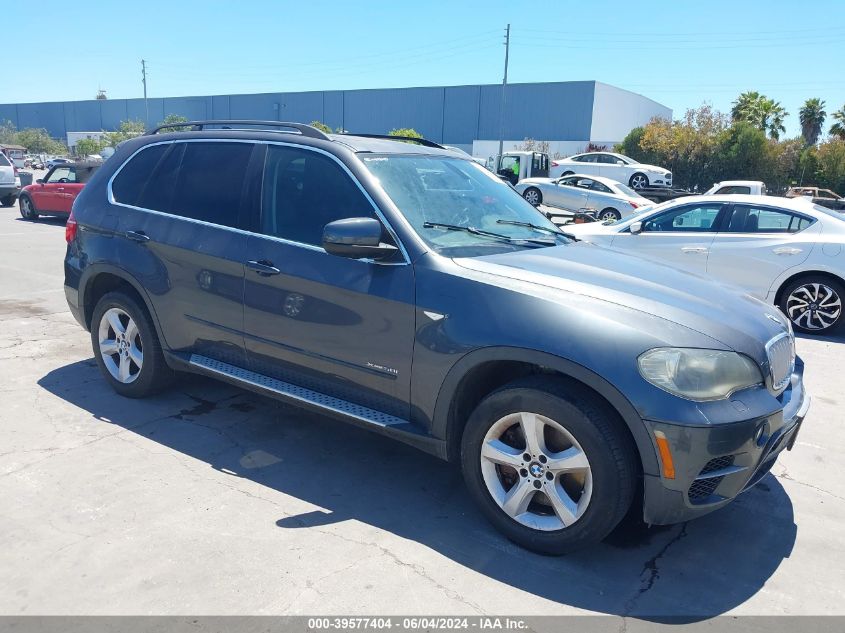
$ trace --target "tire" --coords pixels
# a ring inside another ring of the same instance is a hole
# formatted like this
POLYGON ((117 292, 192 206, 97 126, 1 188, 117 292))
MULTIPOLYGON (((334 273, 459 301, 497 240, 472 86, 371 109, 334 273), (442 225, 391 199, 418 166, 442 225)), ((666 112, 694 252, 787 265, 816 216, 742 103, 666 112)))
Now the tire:
POLYGON ((38 221, 39 215, 29 196, 20 196, 20 206, 19 210, 22 218, 29 221, 38 221))
POLYGON ((829 277, 811 275, 794 280, 783 288, 779 305, 782 312, 791 320, 794 330, 809 334, 828 334, 841 329, 845 320, 843 316, 843 302, 845 302, 845 286, 840 282, 829 277))
POLYGON ((172 381, 175 373, 166 365, 155 329, 145 308, 138 303, 136 299, 121 291, 114 291, 103 296, 95 306, 91 323, 91 339, 95 358, 100 369, 107 381, 118 394, 132 398, 142 398, 157 393, 172 381), (109 355, 108 349, 115 350, 109 355), (112 343, 108 347, 103 343, 112 343))
POLYGON ((535 207, 541 205, 543 198, 542 193, 538 188, 534 187, 528 187, 523 194, 523 198, 535 207))
POLYGON ((637 483, 638 461, 633 443, 607 404, 593 397, 579 394, 553 377, 535 376, 511 383, 484 398, 469 418, 462 438, 461 459, 465 482, 474 500, 491 523, 510 540, 527 549, 544 554, 559 555, 603 540, 623 518, 631 505, 637 483), (543 429, 543 440, 531 449, 525 441, 524 428, 543 429), (563 450, 571 453, 566 460, 569 470, 559 470, 550 465, 561 465, 563 450))
POLYGON ((4 207, 11 207, 14 205, 16 198, 15 196, 8 196, 0 200, 0 204, 4 207))
POLYGON ((637 172, 630 177, 629 182, 629 186, 633 189, 638 190, 649 186, 649 182, 648 177, 644 174, 637 172))
POLYGON ((598 220, 601 222, 609 221, 611 220, 616 221, 621 219, 621 215, 616 209, 612 208, 606 208, 601 211, 598 215, 598 220))

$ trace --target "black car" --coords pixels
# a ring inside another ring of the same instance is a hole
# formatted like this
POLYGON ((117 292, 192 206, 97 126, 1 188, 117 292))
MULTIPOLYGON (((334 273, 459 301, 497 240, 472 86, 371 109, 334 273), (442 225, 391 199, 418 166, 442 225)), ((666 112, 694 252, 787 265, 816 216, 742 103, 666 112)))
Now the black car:
POLYGON ((723 506, 766 474, 781 451, 791 446, 809 405, 789 323, 773 307, 703 279, 571 239, 499 178, 460 154, 426 140, 323 133, 302 123, 190 122, 191 130, 166 134, 166 128, 122 144, 79 195, 68 223, 64 287, 72 314, 91 334, 95 357, 106 379, 120 395, 142 398, 162 388, 180 371, 200 373, 332 415, 461 464, 467 486, 483 513, 509 538, 538 552, 557 553, 604 538, 634 505, 648 524, 684 521, 723 506))

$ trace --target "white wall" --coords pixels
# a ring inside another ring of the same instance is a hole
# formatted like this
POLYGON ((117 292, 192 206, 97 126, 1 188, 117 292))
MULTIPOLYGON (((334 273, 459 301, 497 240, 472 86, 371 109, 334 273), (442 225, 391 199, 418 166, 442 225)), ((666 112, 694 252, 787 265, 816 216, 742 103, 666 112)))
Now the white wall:
POLYGON ((67 144, 69 149, 73 150, 80 139, 100 139, 104 136, 105 132, 99 131, 93 131, 91 132, 67 132, 67 144))
POLYGON ((636 93, 596 81, 593 108, 592 124, 590 138, 593 143, 601 145, 608 145, 611 150, 613 144, 621 142, 633 128, 647 124, 653 117, 672 119, 672 110, 654 101, 636 93))

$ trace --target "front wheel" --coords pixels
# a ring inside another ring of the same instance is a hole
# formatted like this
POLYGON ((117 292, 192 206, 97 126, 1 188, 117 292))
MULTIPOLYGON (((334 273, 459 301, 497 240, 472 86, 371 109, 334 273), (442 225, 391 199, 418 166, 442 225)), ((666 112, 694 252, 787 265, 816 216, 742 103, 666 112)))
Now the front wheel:
POLYGON ((173 371, 166 365, 155 329, 145 309, 132 297, 120 291, 105 294, 96 305, 91 324, 91 335, 94 354, 101 371, 114 390, 121 395, 134 398, 141 398, 158 392, 173 378, 173 371))
POLYGON ((22 218, 29 221, 33 221, 37 220, 39 216, 31 200, 28 196, 22 196, 20 199, 20 213, 22 218))
POLYGON ((532 187, 528 187, 523 194, 524 199, 531 204, 536 207, 542 203, 542 194, 538 188, 532 187))
POLYGON ((507 538, 526 548, 540 553, 557 555, 603 540, 621 520, 632 503, 637 472, 635 450, 611 411, 600 401, 576 393, 550 377, 534 377, 512 383, 486 397, 469 418, 462 440, 462 470, 470 492, 483 513, 507 538))
POLYGON ((602 210, 598 217, 599 221, 603 222, 612 221, 616 221, 621 219, 621 215, 616 209, 612 208, 607 208, 602 210))
POLYGON ((637 190, 645 188, 649 186, 649 181, 646 175, 639 173, 634 173, 629 180, 629 186, 634 189, 637 190))
POLYGON ((781 294, 780 309, 791 321, 794 329, 800 332, 812 334, 824 334, 832 332, 841 327, 843 322, 842 311, 842 303, 845 298, 845 289, 841 283, 827 277, 805 277, 789 284, 781 294))

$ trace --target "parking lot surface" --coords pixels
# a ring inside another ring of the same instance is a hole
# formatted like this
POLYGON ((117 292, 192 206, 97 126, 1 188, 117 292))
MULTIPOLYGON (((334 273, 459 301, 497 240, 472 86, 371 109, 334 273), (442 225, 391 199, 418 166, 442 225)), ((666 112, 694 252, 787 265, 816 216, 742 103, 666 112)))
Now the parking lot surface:
POLYGON ((140 401, 121 399, 106 386, 93 360, 90 339, 68 313, 62 289, 63 221, 24 222, 15 208, 0 211, 0 540, 0 614, 545 614, 595 613, 648 618, 679 614, 697 618, 715 614, 845 614, 845 525, 843 391, 845 339, 799 339, 798 348, 806 363, 806 387, 815 399, 793 452, 783 454, 771 475, 727 508, 696 521, 666 528, 619 530, 598 548, 557 559, 534 555, 509 543, 489 526, 472 505, 456 468, 387 439, 205 378, 189 377, 157 398, 140 401))

